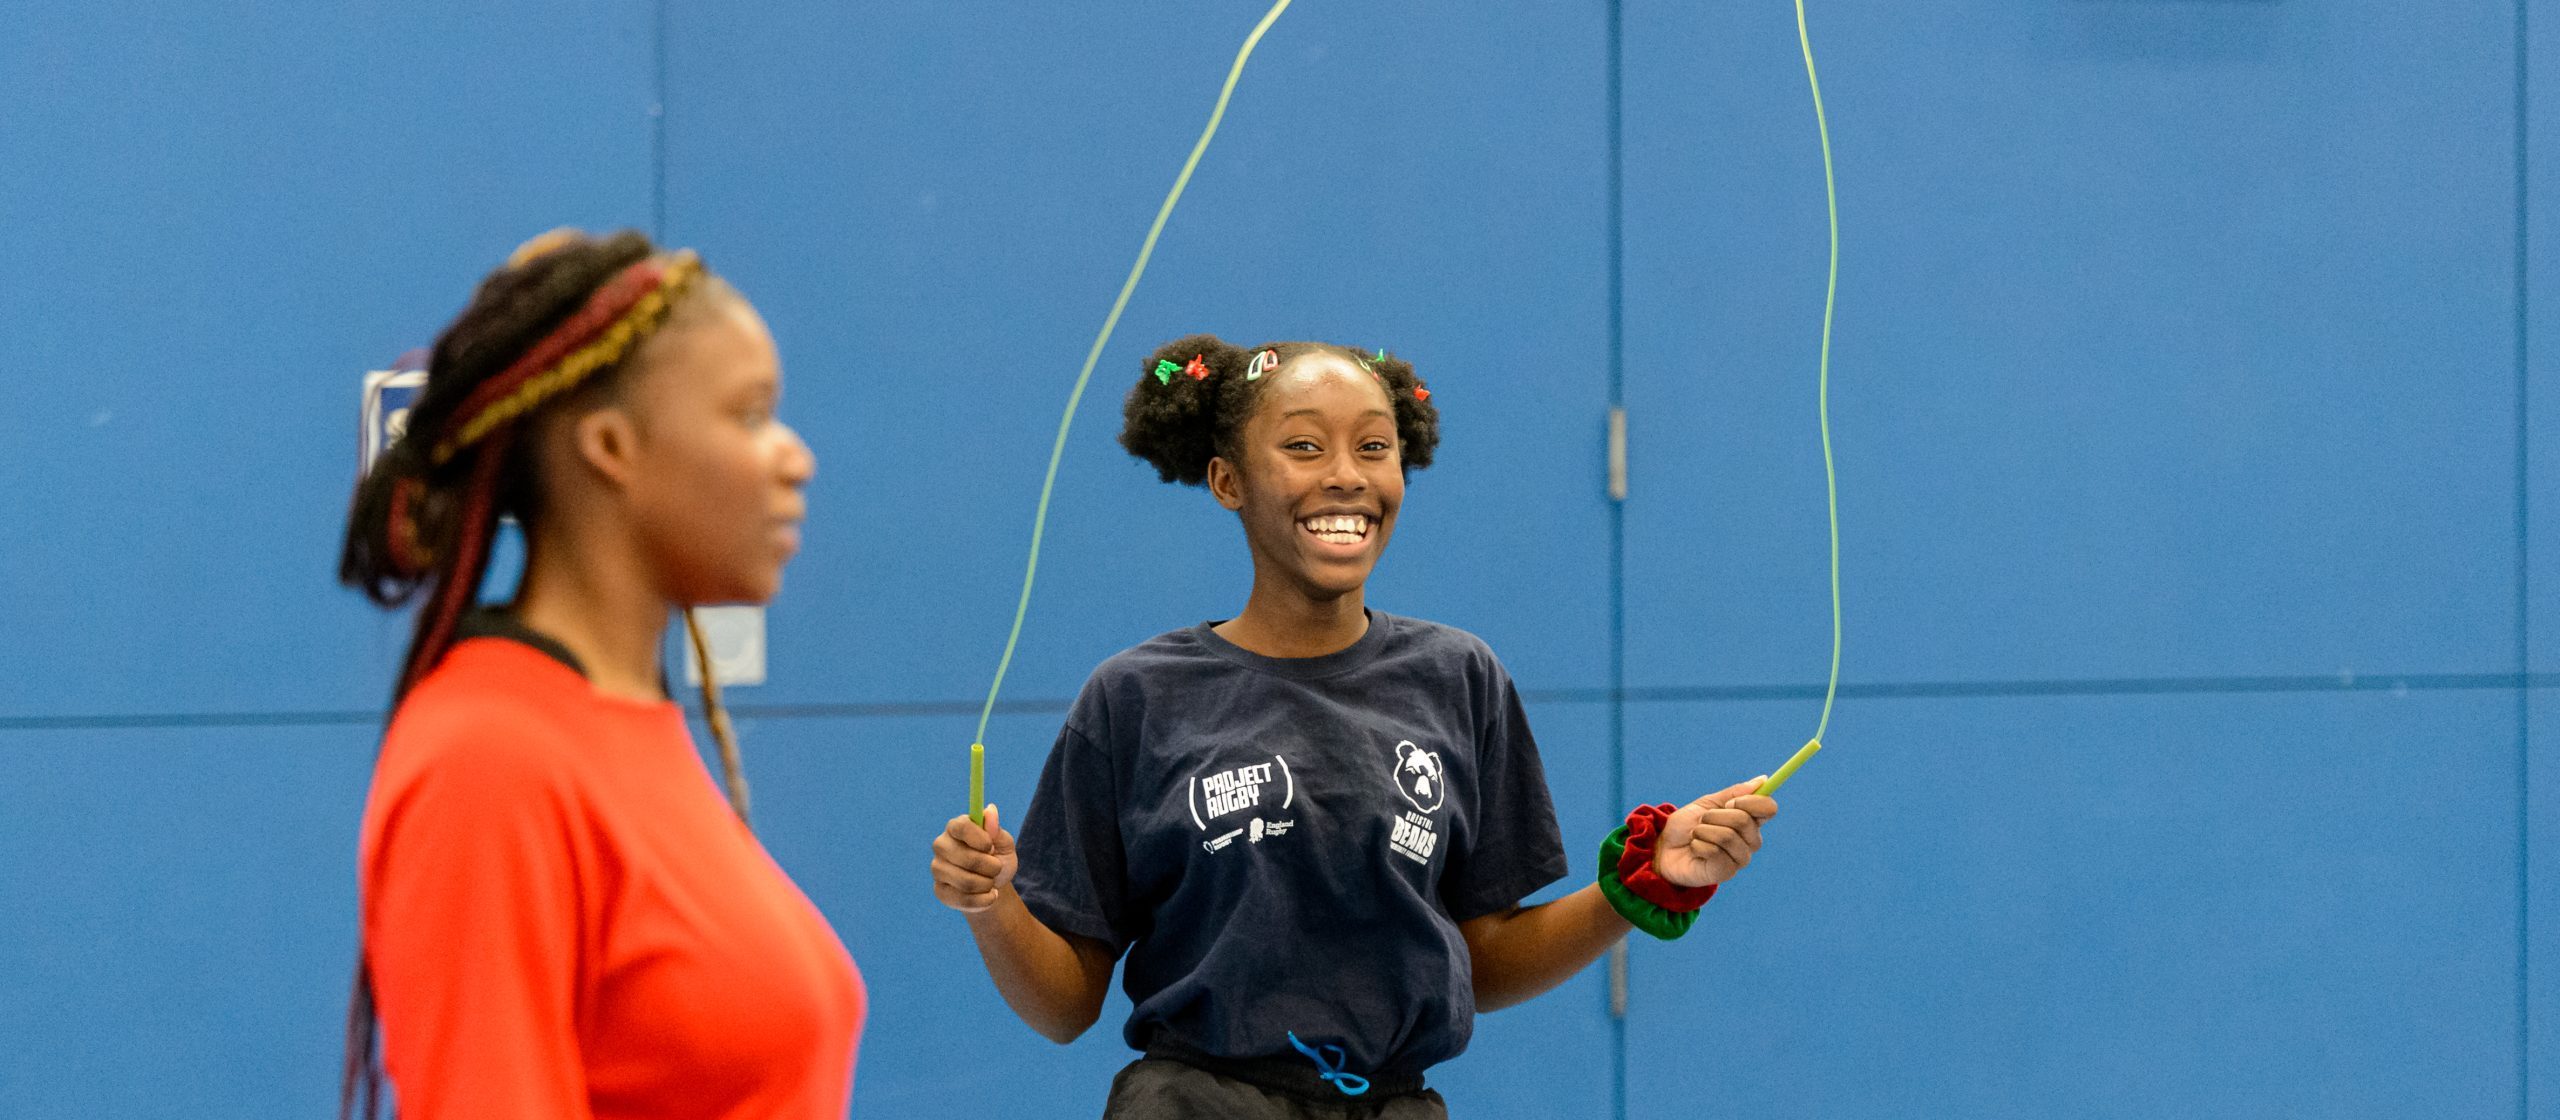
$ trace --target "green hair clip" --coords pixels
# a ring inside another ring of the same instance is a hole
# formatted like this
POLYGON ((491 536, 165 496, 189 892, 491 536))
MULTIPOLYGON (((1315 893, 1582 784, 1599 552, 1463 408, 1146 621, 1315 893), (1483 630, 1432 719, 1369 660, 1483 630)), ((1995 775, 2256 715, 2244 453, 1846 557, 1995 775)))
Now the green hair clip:
POLYGON ((1181 366, 1168 360, 1160 360, 1153 369, 1153 374, 1161 384, 1169 385, 1173 376, 1182 370, 1181 366))
MULTIPOLYGON (((1386 385, 1385 379, 1369 356, 1361 355, 1355 351, 1354 358, 1364 371, 1369 373, 1382 387, 1386 385)), ((1382 348, 1375 350, 1375 362, 1383 362, 1387 360, 1387 352, 1382 348)))

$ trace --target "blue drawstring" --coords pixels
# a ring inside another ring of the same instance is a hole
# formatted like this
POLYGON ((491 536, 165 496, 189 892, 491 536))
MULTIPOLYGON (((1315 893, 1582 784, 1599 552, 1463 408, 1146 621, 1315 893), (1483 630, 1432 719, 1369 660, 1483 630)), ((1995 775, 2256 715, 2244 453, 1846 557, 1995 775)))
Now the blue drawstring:
POLYGON ((1304 1043, 1291 1031, 1288 1038, 1293 1047, 1317 1065, 1321 1079, 1331 1084, 1345 1095, 1354 1097, 1364 1094, 1370 1087, 1367 1079, 1345 1071, 1342 1064, 1346 1053, 1341 1047, 1329 1044, 1322 1045, 1321 1050, 1330 1052, 1331 1058, 1304 1043))

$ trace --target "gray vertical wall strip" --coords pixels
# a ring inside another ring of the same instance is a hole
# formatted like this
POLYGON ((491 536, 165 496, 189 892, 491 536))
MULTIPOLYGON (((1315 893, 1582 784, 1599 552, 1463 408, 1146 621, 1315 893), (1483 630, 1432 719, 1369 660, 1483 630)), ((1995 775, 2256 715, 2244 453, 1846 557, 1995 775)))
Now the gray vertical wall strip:
MULTIPOLYGON (((1607 7, 1606 90, 1607 168, 1607 359, 1609 401, 1613 414, 1624 407, 1624 252, 1623 187, 1624 171, 1622 113, 1623 87, 1623 0, 1609 0, 1607 7)), ((1614 807, 1626 804, 1625 677, 1625 512, 1623 500, 1607 501, 1610 530, 1609 585, 1609 698, 1610 804, 1614 807)), ((1612 1113, 1618 1120, 1628 1120, 1627 1081, 1627 1027, 1623 1009, 1628 963, 1623 943, 1612 953, 1612 1002, 1610 1023, 1612 1043, 1611 1095, 1612 1113)))

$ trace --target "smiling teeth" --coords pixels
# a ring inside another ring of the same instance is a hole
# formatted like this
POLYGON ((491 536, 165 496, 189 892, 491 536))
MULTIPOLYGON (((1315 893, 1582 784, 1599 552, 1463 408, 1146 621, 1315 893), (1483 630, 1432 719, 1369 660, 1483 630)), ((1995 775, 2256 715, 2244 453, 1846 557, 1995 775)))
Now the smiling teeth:
POLYGON ((1370 518, 1359 515, 1332 515, 1309 518, 1301 522, 1302 526, 1322 540, 1336 544, 1353 544, 1365 539, 1370 527, 1370 518))

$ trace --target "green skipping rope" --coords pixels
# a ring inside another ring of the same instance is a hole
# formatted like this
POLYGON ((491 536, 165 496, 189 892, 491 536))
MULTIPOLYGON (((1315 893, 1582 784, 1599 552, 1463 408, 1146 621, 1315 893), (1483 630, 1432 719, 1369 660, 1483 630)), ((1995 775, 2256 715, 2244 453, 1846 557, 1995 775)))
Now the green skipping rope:
POLYGON ((974 823, 984 824, 983 774, 985 733, 1024 625, 1037 573, 1041 546, 1055 481, 1075 414, 1095 368, 1145 270, 1163 230, 1218 129, 1247 62, 1261 39, 1294 0, 1277 0, 1242 44, 1231 66, 1208 121, 1150 227, 1137 258, 1090 349, 1063 411, 1037 505, 1025 574, 1015 616, 973 738, 970 765, 970 817, 974 823))
POLYGON ((1842 613, 1839 586, 1840 541, 1836 474, 1828 414, 1829 379, 1828 375, 1839 258, 1839 224, 1832 156, 1815 63, 1807 29, 1803 0, 1795 0, 1796 21, 1821 142, 1829 226, 1830 252, 1819 366, 1819 401, 1829 523, 1829 583, 1831 603, 1832 641, 1829 675, 1820 721, 1813 737, 1754 792, 1764 795, 1773 794, 1820 749, 1837 694, 1842 640, 1842 613))

